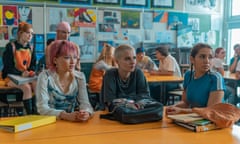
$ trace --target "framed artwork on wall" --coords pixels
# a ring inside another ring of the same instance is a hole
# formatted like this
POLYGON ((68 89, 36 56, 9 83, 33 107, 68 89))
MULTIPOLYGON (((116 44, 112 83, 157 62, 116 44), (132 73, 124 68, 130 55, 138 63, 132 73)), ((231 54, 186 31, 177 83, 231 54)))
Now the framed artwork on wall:
POLYGON ((150 1, 146 0, 136 0, 138 1, 134 0, 123 0, 122 2, 122 6, 137 7, 143 7, 147 8, 148 6, 148 2, 150 1))
POLYGON ((60 0, 61 3, 65 3, 74 4, 86 4, 90 5, 91 4, 91 0, 60 0))
POLYGON ((120 5, 120 0, 93 0, 93 4, 107 4, 116 5, 120 5))
POLYGON ((174 0, 152 0, 152 4, 151 7, 154 8, 174 8, 174 0))

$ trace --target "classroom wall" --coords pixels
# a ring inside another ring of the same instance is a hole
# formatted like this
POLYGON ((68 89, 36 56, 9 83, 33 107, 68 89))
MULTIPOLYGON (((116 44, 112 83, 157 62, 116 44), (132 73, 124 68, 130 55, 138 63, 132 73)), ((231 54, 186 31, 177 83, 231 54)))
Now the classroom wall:
MULTIPOLYGON (((20 8, 26 7, 31 10, 28 20, 33 24, 34 31, 36 34, 34 44, 37 50, 38 55, 38 59, 43 55, 46 41, 49 38, 55 37, 55 28, 57 23, 63 20, 69 22, 72 26, 72 31, 70 39, 79 45, 81 49, 82 70, 89 74, 92 64, 96 59, 102 48, 103 43, 107 42, 115 46, 117 46, 122 43, 128 43, 133 45, 139 42, 150 43, 170 43, 179 48, 184 47, 190 47, 198 42, 203 42, 208 43, 215 48, 221 45, 221 37, 222 10, 222 0, 214 0, 215 4, 210 5, 210 1, 204 1, 200 2, 195 0, 190 1, 186 0, 173 0, 173 8, 151 8, 151 5, 146 8, 141 8, 134 6, 130 6, 122 5, 122 0, 120 5, 96 5, 92 4, 88 5, 83 5, 60 3, 57 1, 53 3, 43 2, 23 2, 15 5, 10 1, 0 1, 2 17, 2 23, 0 23, 0 30, 6 27, 8 28, 8 38, 4 38, 5 32, 0 31, 0 47, 0 55, 3 50, 5 45, 9 40, 14 38, 11 30, 17 27, 17 22, 21 22, 20 18, 16 18, 16 23, 9 25, 4 24, 4 8, 10 5, 16 6, 16 14, 20 13, 20 8), (83 18, 84 22, 80 22, 81 12, 88 13, 92 19, 97 19, 90 22, 83 18), (103 20, 107 18, 106 13, 117 18, 114 22, 107 22, 103 20)), ((150 1, 145 1, 150 5, 150 1)), ((0 69, 1 67, 1 60, 0 62, 0 69)))

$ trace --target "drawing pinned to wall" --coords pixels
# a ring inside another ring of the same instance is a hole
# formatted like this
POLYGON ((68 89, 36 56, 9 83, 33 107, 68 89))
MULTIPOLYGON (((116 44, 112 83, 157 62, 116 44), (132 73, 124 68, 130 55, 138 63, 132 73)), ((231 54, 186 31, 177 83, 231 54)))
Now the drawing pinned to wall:
POLYGON ((219 13, 220 11, 220 6, 221 0, 186 0, 185 4, 186 10, 187 11, 201 12, 205 12, 207 13, 212 12, 219 13))
POLYGON ((99 11, 98 14, 99 22, 103 23, 107 23, 120 24, 121 16, 121 12, 119 11, 105 10, 101 10, 103 11, 99 11))
POLYGON ((56 30, 57 24, 63 21, 68 21, 69 23, 69 18, 67 14, 67 9, 65 8, 49 8, 48 14, 49 16, 48 22, 49 28, 49 32, 55 32, 56 30))
POLYGON ((0 47, 4 47, 9 41, 8 26, 0 26, 0 47))
POLYGON ((153 14, 153 22, 167 23, 168 19, 168 12, 164 11, 154 11, 153 14))
POLYGON ((17 39, 17 35, 18 27, 16 26, 10 26, 8 27, 9 33, 8 31, 9 35, 9 40, 16 40, 17 39))
POLYGON ((177 30, 177 27, 180 26, 187 26, 188 24, 188 15, 189 14, 185 13, 169 12, 168 15, 168 29, 171 30, 177 30))
POLYGON ((9 26, 13 25, 17 26, 18 24, 18 19, 17 10, 17 6, 11 6, 6 5, 2 7, 3 19, 3 25, 9 25, 9 26))
POLYGON ((158 43, 174 43, 174 39, 171 31, 164 31, 162 32, 155 32, 155 42, 158 43))
POLYGON ((153 42, 154 40, 154 34, 153 30, 149 30, 145 29, 144 31, 143 38, 146 43, 146 41, 153 42))
POLYGON ((189 18, 188 21, 188 25, 192 26, 192 31, 195 32, 199 32, 200 28, 200 19, 198 18, 189 18))
POLYGON ((30 24, 32 24, 32 8, 27 6, 18 6, 19 21, 20 22, 26 22, 30 24))
POLYGON ((81 49, 81 60, 88 61, 93 60, 94 58, 94 50, 96 46, 96 37, 95 28, 80 28, 80 35, 82 39, 83 37, 83 45, 80 45, 81 49))
POLYGON ((128 30, 126 29, 119 29, 116 31, 114 31, 113 36, 114 40, 128 40, 128 30))
POLYGON ((96 11, 92 9, 80 8, 75 8, 73 9, 69 9, 68 14, 71 16, 69 17, 74 17, 73 23, 72 24, 73 26, 90 27, 96 27, 96 23, 97 19, 96 11))
POLYGON ((128 40, 129 44, 133 45, 139 42, 143 41, 142 35, 144 35, 141 33, 143 32, 135 29, 129 29, 128 32, 128 40))
POLYGON ((178 27, 177 36, 177 47, 192 47, 193 45, 193 40, 194 42, 193 37, 192 31, 192 27, 191 25, 189 26, 180 26, 178 27))
POLYGON ((152 29, 153 25, 153 14, 150 12, 146 12, 142 13, 142 18, 143 16, 142 20, 143 18, 142 24, 144 29, 152 29))
POLYGON ((8 26, 0 26, 0 38, 1 42, 3 40, 8 40, 9 39, 8 30, 8 26))
POLYGON ((71 31, 70 36, 80 36, 80 27, 76 26, 71 26, 71 31))
POLYGON ((99 24, 99 32, 114 32, 115 31, 114 26, 114 24, 99 24))
POLYGON ((121 14, 121 28, 128 28, 139 29, 140 27, 140 12, 130 11, 122 11, 121 14))

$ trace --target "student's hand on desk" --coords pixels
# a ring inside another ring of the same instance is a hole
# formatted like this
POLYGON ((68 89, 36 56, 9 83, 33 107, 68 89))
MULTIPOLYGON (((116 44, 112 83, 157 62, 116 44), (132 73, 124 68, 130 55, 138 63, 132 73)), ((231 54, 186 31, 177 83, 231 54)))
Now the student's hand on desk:
POLYGON ((178 114, 182 112, 182 108, 177 107, 173 106, 169 106, 171 107, 167 107, 166 110, 166 114, 169 115, 178 114))
POLYGON ((90 117, 90 113, 84 110, 80 110, 78 115, 77 118, 78 120, 83 121, 87 121, 90 117))

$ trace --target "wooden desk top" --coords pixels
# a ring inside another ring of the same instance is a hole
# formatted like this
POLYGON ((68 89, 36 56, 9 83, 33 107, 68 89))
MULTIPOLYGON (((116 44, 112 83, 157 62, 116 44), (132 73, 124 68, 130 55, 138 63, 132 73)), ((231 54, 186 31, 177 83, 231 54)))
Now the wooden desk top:
MULTIPOLYGON (((63 138, 63 139, 77 136, 78 137, 85 136, 89 136, 90 140, 92 135, 99 135, 113 133, 119 133, 117 132, 123 133, 133 131, 143 130, 150 129, 159 129, 168 127, 175 126, 175 125, 171 123, 171 120, 167 120, 149 123, 140 124, 134 125, 130 125, 122 124, 116 121, 112 121, 99 118, 100 112, 96 112, 93 118, 87 122, 85 123, 77 123, 67 121, 59 120, 58 119, 56 123, 40 127, 25 131, 17 133, 11 133, 1 130, 0 131, 0 143, 7 144, 12 143, 16 143, 18 144, 22 142, 23 143, 34 140, 35 141, 41 140, 56 139, 63 138)), ((78 142, 79 144, 79 139, 78 142)))
POLYGON ((224 79, 235 80, 237 80, 235 74, 236 73, 230 73, 229 71, 225 71, 224 74, 224 79))
POLYGON ((198 133, 196 133, 171 123, 171 120, 167 119, 157 122, 141 124, 133 125, 125 125, 118 122, 103 119, 99 120, 99 111, 91 120, 86 123, 74 123, 60 120, 53 124, 25 131, 18 133, 10 133, 0 130, 0 142, 4 144, 44 144, 48 143, 55 144, 77 144, 81 143, 94 144, 122 144, 126 143, 143 144, 161 143, 166 144, 203 144, 207 143, 216 144, 240 144, 240 126, 233 126, 233 128, 229 128, 198 133))
POLYGON ((148 82, 182 82, 183 81, 183 77, 173 76, 163 76, 155 75, 151 75, 148 73, 144 73, 145 76, 148 82))

